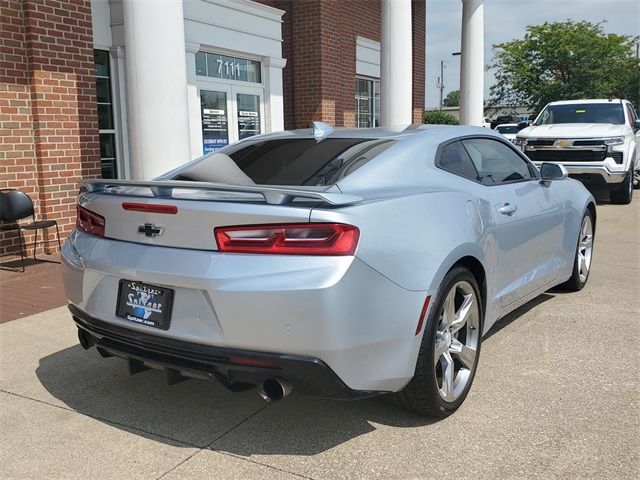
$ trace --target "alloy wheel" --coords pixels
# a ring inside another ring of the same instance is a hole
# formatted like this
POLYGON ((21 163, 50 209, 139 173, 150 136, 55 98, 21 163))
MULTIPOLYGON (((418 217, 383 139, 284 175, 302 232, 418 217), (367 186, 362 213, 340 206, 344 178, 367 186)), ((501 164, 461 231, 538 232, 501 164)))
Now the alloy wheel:
POLYGON ((577 256, 577 266, 580 282, 582 283, 586 282, 589 272, 592 257, 593 239, 593 229, 591 217, 587 214, 583 220, 580 233, 577 256))
POLYGON ((479 329, 480 320, 479 303, 474 289, 471 284, 465 281, 459 281, 448 292, 442 305, 435 337, 434 365, 439 394, 445 402, 452 402, 458 399, 463 393, 472 376, 473 369, 477 360, 478 345, 481 333, 479 329))

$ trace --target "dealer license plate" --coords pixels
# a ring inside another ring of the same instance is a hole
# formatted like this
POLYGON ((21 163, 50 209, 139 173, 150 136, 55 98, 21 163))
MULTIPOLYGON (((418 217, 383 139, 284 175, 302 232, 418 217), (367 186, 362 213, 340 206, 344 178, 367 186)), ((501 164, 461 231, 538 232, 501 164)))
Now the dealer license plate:
POLYGON ((128 320, 132 322, 166 330, 170 327, 171 313, 173 297, 173 290, 165 288, 134 281, 124 280, 120 280, 116 313, 118 317, 128 320))

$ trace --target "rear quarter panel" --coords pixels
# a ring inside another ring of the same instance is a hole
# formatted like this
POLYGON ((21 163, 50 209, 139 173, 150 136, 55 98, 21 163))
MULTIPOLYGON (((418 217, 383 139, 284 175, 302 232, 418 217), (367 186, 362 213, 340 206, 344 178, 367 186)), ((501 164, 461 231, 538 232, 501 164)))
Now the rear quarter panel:
MULTIPOLYGON (((434 290, 438 288, 445 274, 457 261, 466 256, 472 256, 481 262, 487 275, 487 299, 485 328, 489 327, 498 313, 494 299, 497 289, 493 275, 496 265, 496 227, 490 203, 471 193, 475 185, 469 185, 467 191, 453 189, 418 193, 369 201, 352 207, 335 210, 316 208, 311 212, 311 221, 332 221, 348 223, 359 227, 361 234, 356 256, 383 275, 407 290, 416 291, 434 290)), ((462 179, 453 178, 457 182, 468 182, 462 179)))

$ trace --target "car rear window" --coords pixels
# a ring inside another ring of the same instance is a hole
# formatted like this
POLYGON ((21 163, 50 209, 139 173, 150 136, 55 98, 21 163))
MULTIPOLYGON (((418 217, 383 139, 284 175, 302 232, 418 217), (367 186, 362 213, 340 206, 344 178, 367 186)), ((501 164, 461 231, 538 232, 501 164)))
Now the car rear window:
POLYGON ((517 131, 519 131, 517 126, 500 126, 496 127, 496 129, 499 133, 504 134, 514 134, 519 132, 517 131))
POLYGON ((326 138, 319 141, 314 138, 280 138, 248 141, 229 146, 207 155, 181 169, 174 179, 246 185, 253 184, 315 186, 331 185, 351 173, 395 144, 397 140, 387 139, 349 138, 326 138))

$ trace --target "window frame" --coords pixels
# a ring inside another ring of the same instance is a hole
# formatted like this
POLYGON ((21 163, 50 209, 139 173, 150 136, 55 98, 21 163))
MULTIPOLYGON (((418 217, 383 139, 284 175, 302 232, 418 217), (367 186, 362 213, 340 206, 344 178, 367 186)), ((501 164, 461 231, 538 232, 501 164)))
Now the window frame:
POLYGON ((438 145, 434 158, 434 165, 439 169, 447 173, 479 185, 486 187, 490 187, 535 181, 539 182, 541 178, 538 168, 532 163, 530 159, 509 142, 493 136, 485 135, 463 135, 443 142, 438 145), (450 171, 440 166, 441 150, 448 145, 459 141, 466 152, 466 148, 462 140, 478 139, 495 141, 507 146, 513 152, 526 163, 532 177, 527 179, 519 179, 490 184, 482 183, 479 179, 479 173, 472 160, 472 164, 478 174, 478 179, 474 180, 450 171))
POLYGON ((109 108, 112 128, 106 129, 98 127, 98 135, 113 135, 113 157, 102 157, 102 146, 99 138, 99 151, 101 174, 101 178, 103 178, 103 161, 111 162, 114 173, 114 179, 121 178, 121 169, 118 133, 116 113, 116 99, 114 87, 114 71, 112 61, 111 51, 108 49, 93 47, 94 57, 94 76, 96 83, 96 106, 97 110, 101 106, 109 108), (104 79, 108 81, 109 102, 99 102, 97 98, 97 79, 104 79), (106 55, 107 76, 97 74, 95 55, 98 50, 106 55))
MULTIPOLYGON (((378 90, 380 90, 381 86, 379 78, 368 77, 360 75, 356 75, 355 78, 354 87, 357 87, 357 81, 365 81, 370 83, 371 91, 371 97, 367 97, 371 99, 371 110, 369 114, 369 119, 370 127, 358 127, 358 120, 359 116, 358 111, 358 102, 357 89, 354 89, 354 120, 355 128, 376 128, 381 125, 376 126, 376 106, 379 112, 381 106, 380 97, 376 102, 376 83, 378 86, 378 90)), ((379 120, 379 113, 378 118, 379 120)))

